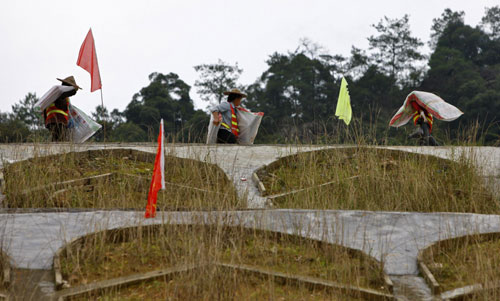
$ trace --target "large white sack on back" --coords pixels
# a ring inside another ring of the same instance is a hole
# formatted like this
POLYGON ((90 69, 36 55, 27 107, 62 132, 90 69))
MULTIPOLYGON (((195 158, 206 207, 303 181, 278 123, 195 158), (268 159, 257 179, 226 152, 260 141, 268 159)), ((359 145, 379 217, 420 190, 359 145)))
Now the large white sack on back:
POLYGON ((40 110, 45 110, 48 106, 59 98, 63 93, 71 91, 75 89, 73 86, 67 86, 57 85, 55 86, 54 86, 45 93, 39 100, 35 105, 35 107, 39 107, 42 109, 40 110))
POLYGON ((391 119, 389 125, 395 127, 399 127, 406 124, 411 119, 415 112, 415 110, 410 103, 412 101, 416 101, 420 106, 424 108, 437 119, 445 121, 452 121, 464 114, 459 109, 452 105, 447 103, 438 96, 432 93, 420 91, 412 91, 406 98, 402 106, 391 119))
POLYGON ((69 110, 71 119, 70 124, 72 138, 72 142, 77 143, 83 143, 98 131, 101 127, 101 125, 94 121, 87 115, 82 111, 75 106, 71 105, 69 110))

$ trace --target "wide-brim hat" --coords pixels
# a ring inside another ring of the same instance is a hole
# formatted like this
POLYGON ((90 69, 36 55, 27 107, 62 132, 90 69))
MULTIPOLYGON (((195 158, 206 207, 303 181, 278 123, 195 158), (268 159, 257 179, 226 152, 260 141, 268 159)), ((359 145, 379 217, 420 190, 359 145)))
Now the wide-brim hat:
POLYGON ((64 78, 66 79, 62 79, 56 78, 56 79, 62 82, 70 85, 74 87, 76 88, 74 89, 81 89, 76 83, 76 82, 73 76, 69 76, 69 77, 64 78))
POLYGON ((243 97, 247 97, 247 95, 243 93, 238 89, 234 88, 236 89, 231 89, 233 90, 223 92, 224 95, 228 95, 233 94, 239 95, 243 97))

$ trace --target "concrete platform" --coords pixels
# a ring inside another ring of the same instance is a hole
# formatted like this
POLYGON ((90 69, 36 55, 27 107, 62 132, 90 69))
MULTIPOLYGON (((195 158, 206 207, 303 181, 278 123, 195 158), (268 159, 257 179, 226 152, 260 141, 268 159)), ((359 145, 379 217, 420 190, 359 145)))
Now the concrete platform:
POLYGON ((202 220, 208 224, 220 222, 235 225, 278 231, 291 234, 298 234, 315 239, 339 244, 361 250, 383 262, 386 273, 393 275, 414 275, 418 273, 416 262, 416 257, 419 250, 436 241, 473 233, 500 232, 500 216, 492 215, 437 213, 406 213, 386 212, 318 210, 249 210, 247 211, 215 212, 163 212, 154 219, 144 219, 143 212, 125 211, 106 211, 49 213, 0 214, 0 225, 3 230, 1 235, 3 247, 11 258, 14 267, 30 269, 51 269, 53 254, 62 246, 73 239, 100 230, 141 225, 167 223, 180 224, 196 222, 202 220))
MULTIPOLYGON (((11 257, 13 267, 31 269, 51 269, 52 258, 57 249, 73 239, 99 230, 122 227, 158 223, 189 223, 202 217, 209 223, 224 221, 230 224, 237 224, 301 235, 342 245, 361 250, 383 262, 386 273, 396 275, 395 279, 412 279, 400 276, 417 274, 416 256, 419 250, 436 241, 472 233, 500 232, 500 216, 452 213, 377 212, 338 210, 258 210, 264 207, 265 202, 250 179, 252 174, 257 168, 270 163, 281 157, 305 151, 346 146, 269 145, 257 146, 229 146, 183 145, 166 145, 167 153, 179 157, 195 159, 217 164, 234 182, 240 195, 247 198, 249 207, 256 210, 225 212, 163 212, 154 219, 144 220, 143 212, 121 211, 101 211, 49 213, 21 213, 13 214, 0 211, 0 247, 11 257)), ((500 178, 500 148, 490 147, 389 147, 393 149, 431 155, 454 160, 464 156, 473 159, 480 172, 488 181, 493 189, 498 189, 500 178)), ((34 156, 95 149, 126 148, 150 152, 156 152, 156 145, 152 144, 8 144, 0 145, 0 159, 2 163, 23 160, 34 156)))

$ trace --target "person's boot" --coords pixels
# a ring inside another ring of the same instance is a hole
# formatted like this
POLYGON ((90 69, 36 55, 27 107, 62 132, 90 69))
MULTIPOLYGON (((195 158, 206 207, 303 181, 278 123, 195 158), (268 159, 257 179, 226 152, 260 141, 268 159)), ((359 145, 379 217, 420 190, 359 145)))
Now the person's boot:
POLYGON ((428 140, 428 145, 433 146, 439 146, 439 145, 433 136, 429 135, 428 140))

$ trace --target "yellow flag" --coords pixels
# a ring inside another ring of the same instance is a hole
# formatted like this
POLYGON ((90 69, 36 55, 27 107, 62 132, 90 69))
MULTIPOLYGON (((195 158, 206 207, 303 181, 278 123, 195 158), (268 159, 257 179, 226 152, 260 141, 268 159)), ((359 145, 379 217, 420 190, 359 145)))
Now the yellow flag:
POLYGON ((335 116, 339 116, 339 119, 343 119, 347 126, 350 122, 352 117, 352 111, 350 103, 350 99, 347 82, 343 76, 341 83, 341 85, 338 100, 336 109, 335 116))

